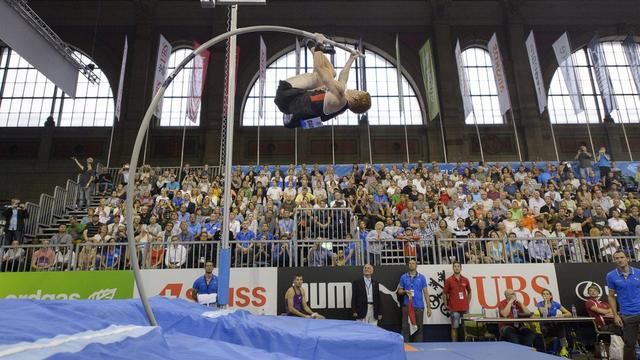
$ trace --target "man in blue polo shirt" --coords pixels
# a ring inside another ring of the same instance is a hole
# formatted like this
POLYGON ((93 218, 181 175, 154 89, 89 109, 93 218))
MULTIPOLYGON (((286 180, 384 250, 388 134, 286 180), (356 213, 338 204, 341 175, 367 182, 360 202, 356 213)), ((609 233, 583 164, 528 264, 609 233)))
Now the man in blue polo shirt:
POLYGON ((607 274, 608 297, 608 301, 613 312, 615 324, 623 328, 624 346, 624 360, 636 359, 635 349, 640 323, 640 269, 629 266, 629 256, 622 250, 617 250, 614 254, 614 258, 617 268, 607 274), (616 306, 619 302, 619 308, 616 306))
POLYGON ((413 259, 408 262, 408 272, 401 276, 398 291, 398 295, 405 296, 402 311, 402 333, 405 343, 414 342, 423 342, 423 319, 425 306, 426 304, 427 316, 431 317, 431 311, 429 304, 428 279, 423 275, 417 272, 417 261, 413 259), (412 301, 416 319, 417 331, 413 334, 410 333, 410 328, 408 320, 408 301, 412 301))
POLYGON ((214 266, 212 261, 208 260, 205 264, 205 274, 202 276, 196 279, 193 285, 194 292, 193 293, 194 300, 204 305, 211 306, 216 306, 217 302, 218 284, 218 279, 213 273, 214 266), (216 297, 209 296, 212 294, 216 294, 216 297))

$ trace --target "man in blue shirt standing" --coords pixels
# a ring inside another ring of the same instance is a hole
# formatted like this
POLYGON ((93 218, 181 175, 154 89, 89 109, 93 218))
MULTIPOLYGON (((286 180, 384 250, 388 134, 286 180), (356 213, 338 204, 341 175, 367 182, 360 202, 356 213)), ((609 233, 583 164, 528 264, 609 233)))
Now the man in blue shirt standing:
POLYGON ((218 279, 213 273, 214 266, 212 261, 207 260, 205 264, 205 274, 202 276, 196 279, 193 285, 193 297, 195 301, 204 305, 211 306, 215 307, 217 303, 218 283, 218 279), (216 297, 202 295, 210 295, 212 294, 216 294, 216 297))
POLYGON ((608 298, 609 305, 613 312, 615 324, 623 328, 624 346, 624 360, 636 359, 635 349, 640 323, 640 269, 629 266, 629 256, 622 250, 617 250, 613 255, 617 268, 607 274, 608 298))
POLYGON ((426 305, 427 316, 430 317, 432 312, 429 303, 428 280, 425 276, 417 272, 417 261, 413 259, 408 262, 408 272, 401 276, 398 291, 398 295, 405 296, 402 309, 402 333, 405 343, 414 342, 423 342, 423 318, 426 305), (413 334, 410 333, 410 328, 408 320, 408 307, 409 301, 412 301, 416 319, 417 331, 413 334))

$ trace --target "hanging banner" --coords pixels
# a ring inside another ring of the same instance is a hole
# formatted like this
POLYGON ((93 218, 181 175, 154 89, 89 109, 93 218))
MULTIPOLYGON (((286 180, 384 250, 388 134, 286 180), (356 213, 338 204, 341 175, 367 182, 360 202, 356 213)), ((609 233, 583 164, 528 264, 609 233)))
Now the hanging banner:
MULTIPOLYGON (((190 80, 190 85, 188 91, 188 100, 186 114, 188 119, 195 124, 197 121, 200 110, 201 99, 206 77, 210 53, 206 50, 194 57, 190 80)), ((194 42, 194 50, 200 47, 199 42, 194 42)))
MULTIPOLYGON (((229 97, 229 81, 228 74, 225 74, 225 86, 224 90, 223 109, 223 117, 225 118, 227 117, 228 107, 227 105, 229 97)), ((237 80, 237 71, 239 62, 239 58, 240 48, 239 46, 236 46, 236 79, 234 80, 237 80)), ((229 67, 230 59, 230 55, 227 59, 226 70, 224 71, 228 71, 229 67)))
POLYGON ((584 111, 584 105, 577 74, 573 62, 571 54, 571 48, 567 32, 565 32, 552 46, 557 60, 567 89, 576 115, 584 111))
POLYGON ((629 34, 622 43, 626 58, 629 65, 630 70, 636 86, 636 91, 640 93, 640 57, 637 50, 637 45, 633 36, 629 34))
POLYGON ((455 51, 455 56, 457 67, 458 73, 459 85, 463 101, 464 115, 465 120, 473 111, 473 104, 470 91, 470 87, 467 76, 466 71, 464 68, 459 40, 458 40, 456 44, 455 51))
POLYGON ((606 62, 603 49, 598 35, 596 34, 589 43, 587 47, 591 58, 596 80, 604 106, 605 116, 609 117, 612 112, 618 108, 617 103, 615 99, 613 87, 608 70, 606 67, 606 62))
MULTIPOLYGON (((160 35, 158 50, 156 61, 155 74, 153 86, 153 91, 152 96, 154 96, 161 87, 165 80, 168 70, 168 64, 170 56, 172 51, 172 47, 170 43, 163 37, 165 36, 160 35)), ((163 101, 161 99, 156 108, 154 114, 158 119, 161 117, 162 109, 162 105, 163 101)))
POLYGON ((539 112, 543 113, 547 104, 547 99, 543 80, 537 50, 535 39, 533 30, 532 30, 526 40, 526 45, 530 66, 539 106, 539 112))
POLYGON ((396 55, 397 85, 398 89, 399 105, 401 115, 404 111, 404 101, 402 83, 401 61, 400 60, 399 37, 396 33, 396 41, 395 43, 396 55))
POLYGON ((301 49, 299 41, 297 37, 296 36, 295 49, 295 63, 296 75, 299 75, 301 71, 301 49))
POLYGON ((115 106, 115 113, 116 121, 119 121, 121 117, 121 105, 123 92, 123 88, 124 80, 126 69, 126 64, 128 52, 128 39, 125 35, 125 40, 120 74, 119 79, 118 89, 115 106))
POLYGON ((259 71, 259 109, 258 113, 259 115, 259 119, 264 119, 265 97, 266 73, 267 61, 267 51, 266 46, 261 35, 260 38, 259 71))
POLYGON ((437 86, 435 67, 431 43, 430 39, 428 39, 419 52, 423 80, 426 92, 429 120, 432 120, 440 113, 439 98, 437 86))
POLYGON ((504 72, 504 67, 496 34, 494 33, 488 44, 496 86, 497 89, 501 113, 504 114, 511 108, 509 93, 505 75, 504 72))

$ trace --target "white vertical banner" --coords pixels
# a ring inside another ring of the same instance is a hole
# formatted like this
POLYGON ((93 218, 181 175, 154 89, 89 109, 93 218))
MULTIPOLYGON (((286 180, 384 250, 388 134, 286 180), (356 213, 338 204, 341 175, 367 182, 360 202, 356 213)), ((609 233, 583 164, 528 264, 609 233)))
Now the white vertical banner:
POLYGON ((259 63, 259 119, 264 119, 265 97, 266 74, 267 60, 267 51, 266 46, 261 35, 260 38, 259 63))
POLYGON ((402 76, 400 56, 399 37, 396 33, 395 47, 396 53, 396 61, 397 61, 396 65, 397 71, 397 82, 399 101, 399 105, 400 113, 404 113, 404 101, 402 83, 402 76))
POLYGON ((121 106, 123 91, 123 87, 125 74, 126 70, 126 66, 128 51, 128 39, 126 35, 125 37, 123 55, 120 74, 119 79, 118 89, 115 106, 115 116, 118 122, 121 117, 121 106))
POLYGON ((552 46, 557 60, 567 89, 576 115, 584 111, 584 106, 580 86, 571 55, 571 47, 567 32, 565 32, 552 46))
MULTIPOLYGON (((196 123, 200 111, 201 97, 206 78, 210 53, 206 50, 193 58, 193 67, 191 72, 190 85, 188 92, 188 100, 186 112, 187 117, 192 123, 196 123)), ((200 43, 194 43, 196 49, 200 47, 200 43)))
POLYGON ((606 62, 603 49, 598 34, 596 34, 589 43, 587 47, 591 58, 596 80, 604 106, 605 116, 609 116, 614 110, 618 108, 608 70, 606 67, 606 62))
POLYGON ((455 57, 457 66, 459 83, 461 93, 463 102, 464 113, 465 119, 473 112, 473 104, 470 91, 470 87, 466 71, 464 68, 459 40, 457 40, 455 51, 455 57))
POLYGON ((296 75, 299 75, 301 71, 301 48, 300 43, 297 37, 296 36, 295 49, 295 63, 296 75))
POLYGON ((496 34, 494 33, 488 44, 496 86, 497 89, 501 113, 504 114, 511 108, 509 93, 505 75, 504 72, 504 67, 496 34))
POLYGON ((629 65, 629 68, 635 83, 636 87, 636 91, 640 92, 640 57, 638 54, 638 50, 637 45, 633 36, 629 34, 622 43, 626 58, 629 65))
MULTIPOLYGON (((156 62, 154 82, 153 85, 153 95, 155 95, 160 88, 164 82, 166 78, 168 70, 168 64, 172 49, 171 45, 164 36, 160 35, 156 62)), ((163 100, 161 99, 156 108, 154 114, 157 118, 161 118, 163 100)))
POLYGON ((547 104, 547 99, 543 80, 537 50, 535 39, 533 30, 532 30, 526 40, 526 45, 530 66, 539 106, 539 112, 543 113, 547 104))

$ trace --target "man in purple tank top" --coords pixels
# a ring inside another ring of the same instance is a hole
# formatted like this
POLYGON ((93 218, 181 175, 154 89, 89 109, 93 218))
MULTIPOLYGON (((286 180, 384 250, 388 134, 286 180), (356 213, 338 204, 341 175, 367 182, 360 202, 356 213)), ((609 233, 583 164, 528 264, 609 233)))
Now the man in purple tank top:
POLYGON ((324 319, 323 316, 311 310, 306 301, 304 290, 302 287, 303 279, 301 275, 295 275, 292 286, 287 291, 285 295, 285 307, 287 310, 287 315, 292 316, 296 316, 305 318, 324 319))

